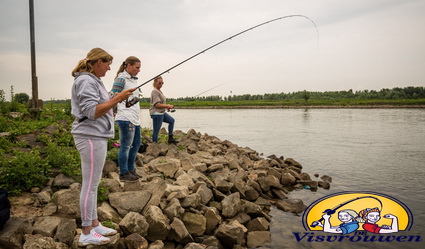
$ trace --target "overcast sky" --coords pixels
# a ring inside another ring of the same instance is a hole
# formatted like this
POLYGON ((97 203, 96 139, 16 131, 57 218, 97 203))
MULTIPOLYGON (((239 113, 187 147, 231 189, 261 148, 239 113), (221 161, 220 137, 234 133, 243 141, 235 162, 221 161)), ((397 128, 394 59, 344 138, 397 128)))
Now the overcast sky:
MULTIPOLYGON (((383 88, 414 86, 425 86, 425 0, 419 0, 248 0, 144 0, 35 0, 35 30, 39 99, 70 99, 73 80, 71 72, 79 60, 84 58, 92 47, 101 47, 114 56, 114 62, 103 81, 109 91, 119 66, 126 57, 133 55, 142 59, 142 69, 138 76, 140 84, 171 67, 208 47, 241 31, 266 21, 283 16, 296 14, 308 16, 316 23, 319 33, 319 39, 314 25, 306 18, 295 17, 276 21, 247 32, 204 53, 163 75, 165 83, 163 91, 167 97, 195 96, 205 91, 204 95, 259 94, 300 91, 379 90, 383 88)), ((25 92, 31 96, 31 68, 28 0, 0 0, 0 87, 9 99, 10 85, 14 86, 14 93, 25 92)), ((142 86, 143 96, 149 96, 152 89, 152 83, 142 86)))

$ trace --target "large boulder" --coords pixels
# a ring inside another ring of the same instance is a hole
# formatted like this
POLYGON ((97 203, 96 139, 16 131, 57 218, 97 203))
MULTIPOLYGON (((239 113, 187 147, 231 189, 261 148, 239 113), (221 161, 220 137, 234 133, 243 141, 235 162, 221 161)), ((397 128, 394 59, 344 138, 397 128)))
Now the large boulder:
POLYGON ((276 206, 280 209, 286 212, 297 213, 302 213, 307 207, 303 202, 302 200, 298 199, 285 199, 277 202, 276 206))
POLYGON ((227 248, 233 248, 235 245, 244 246, 246 242, 245 239, 245 232, 246 228, 244 229, 243 225, 236 221, 237 222, 229 223, 224 223, 220 225, 216 231, 215 235, 226 247, 227 248))
POLYGON ((138 213, 134 212, 130 212, 120 221, 119 225, 121 229, 125 235, 129 235, 135 233, 139 234, 144 237, 146 237, 148 232, 149 225, 146 220, 146 218, 142 215, 138 213))
POLYGON ((242 210, 240 195, 239 193, 234 193, 226 197, 221 201, 222 209, 222 215, 227 218, 231 218, 235 216, 236 214, 242 210))
POLYGON ((168 218, 165 216, 160 208, 156 206, 149 206, 146 210, 144 214, 147 221, 149 225, 147 237, 148 241, 165 240, 171 228, 170 227, 168 218))
POLYGON ((203 215, 190 212, 187 212, 183 214, 182 220, 186 227, 189 233, 194 236, 200 236, 204 234, 206 229, 206 219, 203 215))
POLYGON ((141 212, 149 201, 151 197, 151 191, 129 191, 127 192, 122 192, 112 193, 108 194, 110 205, 117 210, 120 215, 123 216, 130 212, 141 212))
POLYGON ((191 235, 187 229, 184 223, 180 219, 176 218, 175 217, 173 221, 170 225, 171 229, 170 237, 182 244, 186 244, 194 241, 193 237, 191 235))

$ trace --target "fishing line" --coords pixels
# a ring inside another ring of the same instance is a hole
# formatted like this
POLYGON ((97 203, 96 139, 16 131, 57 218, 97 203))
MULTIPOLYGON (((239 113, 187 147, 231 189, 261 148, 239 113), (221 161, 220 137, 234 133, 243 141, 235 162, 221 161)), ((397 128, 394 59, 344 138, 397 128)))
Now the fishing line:
POLYGON ((193 96, 193 97, 197 97, 205 93, 210 91, 223 85, 227 84, 228 83, 222 83, 224 84, 220 84, 209 89, 198 94, 193 96))
POLYGON ((254 29, 259 27, 270 23, 276 21, 288 18, 297 17, 299 17, 307 19, 313 24, 316 30, 317 34, 317 42, 319 42, 319 32, 317 26, 313 20, 308 17, 304 15, 288 15, 280 17, 261 23, 250 28, 244 30, 221 41, 203 50, 188 58, 166 70, 145 82, 138 86, 137 88, 139 88, 153 80, 157 77, 169 72, 173 69, 192 59, 197 56, 225 42, 234 38, 235 37, 254 29))

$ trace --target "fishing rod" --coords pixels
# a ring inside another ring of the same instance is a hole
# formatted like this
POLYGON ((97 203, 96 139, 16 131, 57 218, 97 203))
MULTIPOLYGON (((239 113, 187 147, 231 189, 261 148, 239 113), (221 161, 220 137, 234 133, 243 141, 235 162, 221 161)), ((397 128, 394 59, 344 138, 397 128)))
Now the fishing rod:
POLYGON ((309 20, 314 26, 316 30, 318 41, 319 39, 319 34, 318 29, 314 21, 308 17, 304 15, 289 15, 280 17, 261 23, 250 28, 244 30, 221 41, 201 51, 190 57, 175 65, 159 74, 138 86, 135 88, 139 88, 153 80, 157 77, 169 72, 173 69, 192 59, 197 56, 225 42, 234 38, 235 37, 254 29, 272 22, 288 18, 297 17, 305 18, 309 20))
MULTIPOLYGON (((359 199, 370 198, 377 200, 380 204, 382 210, 382 203, 378 198, 371 196, 365 196, 361 197, 358 197, 347 201, 342 203, 331 209, 327 209, 324 211, 322 212, 328 215, 332 215, 333 214, 340 208, 352 202, 359 200, 359 199)), ((312 222, 312 223, 310 226, 314 228, 315 227, 319 225, 324 219, 323 217, 316 221, 312 222)))

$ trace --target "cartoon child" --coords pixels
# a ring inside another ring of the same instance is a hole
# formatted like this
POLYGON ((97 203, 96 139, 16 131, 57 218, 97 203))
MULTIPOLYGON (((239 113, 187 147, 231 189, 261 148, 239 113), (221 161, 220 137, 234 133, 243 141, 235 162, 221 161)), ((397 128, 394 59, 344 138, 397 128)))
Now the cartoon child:
POLYGON ((382 225, 382 227, 381 227, 376 224, 381 218, 380 214, 380 210, 376 207, 374 208, 367 208, 359 212, 359 216, 363 219, 365 223, 362 226, 365 231, 369 231, 369 232, 381 234, 386 233, 391 233, 398 232, 398 218, 395 216, 391 214, 387 214, 383 216, 385 218, 392 219, 392 223, 391 226, 386 225, 382 225))
POLYGON ((330 219, 331 215, 325 214, 322 217, 324 221, 323 225, 322 224, 318 224, 319 226, 323 226, 323 232, 336 233, 347 234, 356 231, 359 227, 359 221, 363 221, 355 211, 350 209, 346 209, 338 212, 338 218, 342 223, 338 226, 332 226, 330 222, 330 219))

